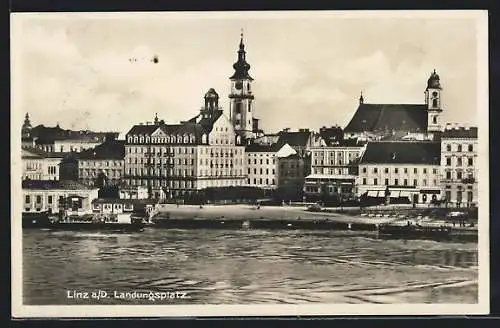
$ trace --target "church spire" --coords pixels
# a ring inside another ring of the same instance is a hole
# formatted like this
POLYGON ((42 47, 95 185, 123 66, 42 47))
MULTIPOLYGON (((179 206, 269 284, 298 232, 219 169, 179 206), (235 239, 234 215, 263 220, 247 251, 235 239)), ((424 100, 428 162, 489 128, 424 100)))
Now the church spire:
POLYGON ((243 28, 241 31, 240 37, 241 35, 238 53, 238 58, 237 62, 233 64, 233 67, 235 71, 233 75, 229 78, 232 80, 241 80, 245 79, 249 80, 253 80, 253 79, 249 74, 248 72, 250 68, 250 66, 246 61, 246 54, 243 36, 243 28))
POLYGON ((364 99, 362 89, 360 93, 359 103, 362 104, 364 103, 364 99))

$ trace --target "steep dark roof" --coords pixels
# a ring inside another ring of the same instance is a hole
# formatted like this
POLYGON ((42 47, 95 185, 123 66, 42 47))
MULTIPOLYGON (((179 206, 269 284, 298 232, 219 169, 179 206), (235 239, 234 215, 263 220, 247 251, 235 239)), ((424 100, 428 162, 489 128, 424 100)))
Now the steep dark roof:
POLYGON ((46 189, 44 190, 53 189, 78 190, 85 190, 94 189, 90 187, 75 181, 63 180, 57 181, 59 180, 22 180, 22 188, 25 189, 46 189))
POLYGON ((139 135, 141 134, 146 135, 150 135, 155 131, 158 129, 159 125, 155 125, 149 124, 151 125, 147 125, 137 124, 139 125, 135 125, 128 131, 127 135, 139 135))
POLYGON ((22 157, 25 158, 63 158, 67 156, 71 152, 48 152, 35 148, 31 147, 27 147, 23 149, 22 157))
POLYGON ((281 149, 282 145, 277 143, 271 144, 259 144, 255 143, 249 145, 245 147, 245 152, 276 152, 281 149))
POLYGON ((335 127, 324 127, 320 128, 319 134, 328 146, 329 145, 336 142, 343 140, 344 136, 344 134, 342 128, 337 126, 333 126, 335 127))
POLYGON ((460 128, 445 129, 441 135, 441 138, 449 138, 447 139, 456 138, 478 138, 478 128, 476 127, 464 128, 466 127, 458 127, 460 128))
POLYGON ((47 127, 43 125, 39 125, 31 129, 30 135, 35 138, 36 136, 36 144, 48 144, 52 143, 57 140, 86 140, 92 142, 103 142, 107 135, 119 136, 119 132, 96 132, 85 130, 66 130, 61 128, 57 125, 56 127, 47 127))
POLYGON ((362 164, 419 164, 440 165, 440 143, 430 142, 369 142, 366 150, 360 162, 362 164))
POLYGON ((277 143, 281 145, 288 144, 293 147, 306 147, 311 137, 311 132, 309 131, 304 131, 292 132, 286 131, 282 131, 278 133, 279 137, 277 143))
POLYGON ((125 142, 122 140, 114 140, 112 141, 107 141, 97 146, 92 149, 85 150, 81 152, 77 157, 84 160, 88 159, 99 160, 123 160, 125 156, 125 142))
POLYGON ((357 132, 368 131, 372 132, 388 130, 416 132, 425 132, 427 129, 427 109, 426 105, 418 104, 360 104, 349 124, 345 127, 344 132, 357 132))
MULTIPOLYGON (((201 113, 194 117, 189 120, 188 123, 197 124, 201 125, 206 132, 208 133, 212 131, 214 123, 222 116, 223 112, 223 111, 219 109, 215 109, 209 116, 203 117, 203 113, 201 113)), ((208 112, 208 109, 203 110, 208 112)))

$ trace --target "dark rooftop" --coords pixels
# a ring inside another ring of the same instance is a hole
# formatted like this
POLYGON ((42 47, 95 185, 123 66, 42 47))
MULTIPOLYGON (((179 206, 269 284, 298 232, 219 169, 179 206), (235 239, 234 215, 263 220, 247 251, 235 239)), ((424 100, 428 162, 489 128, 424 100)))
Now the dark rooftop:
POLYGON ((369 142, 366 150, 360 162, 362 164, 417 164, 440 165, 440 143, 432 142, 369 142))
POLYGON ((119 132, 97 132, 86 130, 73 130, 63 129, 58 125, 54 127, 47 127, 43 125, 39 125, 31 129, 30 134, 33 138, 36 138, 36 144, 48 144, 52 143, 57 140, 80 140, 95 141, 100 142, 104 141, 107 135, 119 136, 119 132))
POLYGON ((441 138, 478 138, 478 128, 476 127, 464 128, 466 127, 457 127, 459 128, 455 128, 445 129, 441 135, 441 138))
POLYGON ((122 140, 109 140, 97 146, 92 149, 88 149, 83 151, 78 155, 78 159, 86 160, 90 159, 97 160, 123 160, 125 157, 125 142, 122 140))
POLYGON ((427 130, 427 108, 425 104, 360 104, 349 124, 345 127, 344 132, 383 131, 389 131, 393 130, 397 131, 424 132, 427 130))
POLYGON ((311 137, 311 132, 307 130, 303 130, 303 131, 294 132, 286 131, 282 131, 278 133, 279 137, 277 143, 281 145, 288 144, 292 147, 303 147, 307 146, 311 137))
POLYGON ((57 181, 59 180, 22 180, 22 189, 41 189, 48 190, 53 189, 76 190, 83 190, 98 189, 90 187, 75 181, 63 180, 57 181))
POLYGON ((276 152, 281 149, 282 145, 277 143, 271 144, 260 144, 254 143, 249 145, 245 147, 245 152, 276 152))

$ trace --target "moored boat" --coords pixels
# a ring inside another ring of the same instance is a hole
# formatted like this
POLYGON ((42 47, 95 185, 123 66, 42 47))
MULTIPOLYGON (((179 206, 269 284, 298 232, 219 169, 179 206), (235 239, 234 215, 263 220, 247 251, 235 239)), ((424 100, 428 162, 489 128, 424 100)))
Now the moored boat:
POLYGON ((425 226, 409 224, 410 225, 399 225, 383 224, 378 226, 378 233, 380 237, 392 238, 411 239, 446 239, 451 237, 452 231, 451 227, 441 226, 425 226))
POLYGON ((111 214, 107 215, 97 214, 87 214, 89 215, 75 216, 68 215, 60 219, 51 218, 50 223, 43 226, 45 228, 52 230, 75 230, 98 231, 102 230, 109 231, 143 231, 145 224, 142 219, 134 219, 131 214, 111 214))

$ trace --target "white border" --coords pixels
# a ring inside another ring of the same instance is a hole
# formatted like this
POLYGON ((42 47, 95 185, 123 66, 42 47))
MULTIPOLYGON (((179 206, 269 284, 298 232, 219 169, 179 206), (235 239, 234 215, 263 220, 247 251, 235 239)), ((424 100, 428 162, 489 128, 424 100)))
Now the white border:
MULTIPOLYGON (((478 98, 479 134, 478 169, 480 173, 479 184, 479 258, 479 293, 478 304, 390 304, 386 305, 368 304, 263 305, 160 305, 88 306, 84 305, 68 306, 26 306, 22 304, 22 230, 19 218, 21 217, 20 197, 13 197, 11 202, 12 266, 12 316, 16 318, 34 318, 57 317, 64 318, 87 317, 195 317, 218 316, 253 316, 358 315, 441 315, 489 314, 489 158, 488 147, 489 143, 488 120, 488 11, 475 11, 342 11, 334 12, 322 11, 318 12, 304 11, 279 12, 203 12, 177 13, 173 12, 129 13, 35 13, 11 14, 11 31, 16 31, 17 35, 22 35, 22 21, 35 15, 49 19, 72 19, 77 16, 95 19, 112 19, 116 18, 147 19, 227 19, 290 19, 303 18, 308 19, 337 18, 348 19, 375 18, 379 19, 394 18, 468 18, 477 20, 478 76, 478 98)), ((12 79, 11 104, 11 178, 12 195, 21 194, 21 162, 20 155, 21 143, 18 122, 21 122, 24 111, 21 94, 23 84, 20 78, 22 67, 15 61, 20 50, 17 42, 22 37, 11 38, 11 73, 12 79)))

